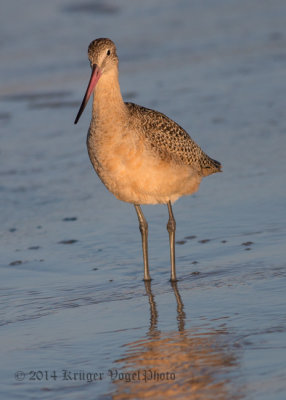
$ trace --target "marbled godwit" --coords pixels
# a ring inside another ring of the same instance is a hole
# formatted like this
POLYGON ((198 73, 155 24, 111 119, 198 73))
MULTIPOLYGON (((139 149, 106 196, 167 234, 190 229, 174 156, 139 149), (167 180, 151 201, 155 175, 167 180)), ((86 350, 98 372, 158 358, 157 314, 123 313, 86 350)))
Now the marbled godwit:
POLYGON ((207 156, 191 138, 186 131, 162 113, 131 103, 125 103, 122 98, 118 78, 118 59, 115 45, 110 39, 100 38, 91 42, 88 49, 88 55, 92 70, 90 80, 84 97, 75 121, 77 123, 92 93, 94 93, 93 102, 92 117, 87 137, 87 144, 88 152, 92 165, 105 186, 120 200, 134 204, 139 222, 139 228, 141 233, 144 265, 144 280, 150 280, 148 260, 148 224, 141 209, 140 204, 155 204, 162 203, 168 206, 169 217, 167 228, 169 234, 171 267, 171 281, 176 281, 175 256, 175 233, 176 225, 171 204, 181 196, 191 194, 198 190, 201 179, 205 176, 221 171, 221 164, 207 156))

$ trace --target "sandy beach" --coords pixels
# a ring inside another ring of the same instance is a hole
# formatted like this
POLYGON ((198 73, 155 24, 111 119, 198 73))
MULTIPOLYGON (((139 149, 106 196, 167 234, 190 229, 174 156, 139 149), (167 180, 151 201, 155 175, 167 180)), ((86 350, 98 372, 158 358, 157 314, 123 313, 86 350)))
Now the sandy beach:
POLYGON ((286 5, 285 1, 234 0, 202 1, 94 1, 52 0, 48 2, 3 0, 0 19, 0 128, 0 338, 1 348, 0 395, 7 400, 22 399, 209 399, 284 400, 286 393, 285 243, 286 233, 285 151, 286 147, 286 5), (206 178, 195 195, 178 199, 173 208, 177 223, 176 252, 178 284, 169 283, 170 268, 166 205, 142 206, 149 225, 149 249, 151 284, 144 284, 140 233, 134 206, 114 199, 93 171, 86 149, 86 136, 91 115, 90 103, 77 126, 73 123, 90 75, 87 46, 96 37, 109 37, 116 43, 119 57, 120 84, 124 99, 163 112, 184 127, 205 152, 223 164, 223 173, 206 178))

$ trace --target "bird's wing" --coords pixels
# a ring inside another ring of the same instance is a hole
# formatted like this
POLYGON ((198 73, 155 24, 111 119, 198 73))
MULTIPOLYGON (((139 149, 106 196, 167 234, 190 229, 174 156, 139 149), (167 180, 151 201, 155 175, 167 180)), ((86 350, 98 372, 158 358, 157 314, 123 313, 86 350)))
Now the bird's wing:
POLYGON ((131 103, 125 103, 129 111, 133 118, 132 119, 142 132, 147 140, 147 143, 151 150, 158 154, 162 160, 173 160, 182 164, 189 165, 203 175, 207 175, 221 171, 221 164, 217 161, 212 159, 203 152, 201 148, 197 145, 185 130, 172 120, 163 114, 159 112, 131 103))

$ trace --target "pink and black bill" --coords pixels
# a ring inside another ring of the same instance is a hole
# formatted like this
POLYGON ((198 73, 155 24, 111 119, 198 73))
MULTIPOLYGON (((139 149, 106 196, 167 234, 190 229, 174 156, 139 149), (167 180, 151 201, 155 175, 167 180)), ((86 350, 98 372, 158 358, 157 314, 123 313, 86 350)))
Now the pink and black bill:
POLYGON ((79 110, 75 120, 73 124, 77 124, 78 121, 85 108, 94 89, 101 75, 101 72, 99 68, 95 63, 92 67, 91 77, 90 78, 86 91, 79 110))

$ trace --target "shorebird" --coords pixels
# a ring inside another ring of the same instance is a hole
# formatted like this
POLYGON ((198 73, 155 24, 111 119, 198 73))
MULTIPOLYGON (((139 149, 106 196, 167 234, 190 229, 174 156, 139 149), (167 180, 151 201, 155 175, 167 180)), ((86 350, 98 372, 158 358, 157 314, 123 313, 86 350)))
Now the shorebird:
POLYGON ((202 178, 211 174, 221 171, 221 164, 215 160, 206 155, 183 128, 162 113, 128 102, 124 102, 121 94, 118 77, 118 58, 115 44, 109 38, 98 38, 90 43, 88 50, 88 56, 92 70, 90 79, 82 102, 74 123, 77 123, 92 93, 93 97, 92 117, 87 136, 87 148, 91 163, 103 183, 117 199, 134 204, 137 215, 141 234, 144 266, 144 281, 151 281, 148 259, 148 225, 141 208, 140 204, 167 204, 169 216, 167 230, 169 234, 171 269, 170 281, 177 281, 175 262, 175 234, 176 224, 171 204, 184 195, 189 195, 197 191, 202 178))

